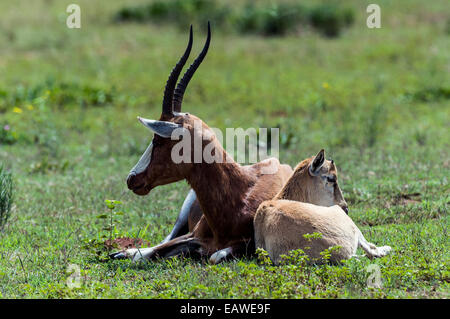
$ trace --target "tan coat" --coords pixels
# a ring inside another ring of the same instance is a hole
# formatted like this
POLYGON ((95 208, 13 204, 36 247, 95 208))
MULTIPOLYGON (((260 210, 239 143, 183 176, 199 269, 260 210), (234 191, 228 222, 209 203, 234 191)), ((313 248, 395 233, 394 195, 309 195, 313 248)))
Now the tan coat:
MULTIPOLYGON (((369 257, 380 257, 386 255, 392 249, 388 246, 379 247, 367 242, 356 225, 340 206, 336 205, 328 207, 315 205, 310 203, 291 200, 303 193, 307 202, 309 194, 322 194, 323 198, 329 193, 329 199, 321 199, 321 201, 339 203, 346 202, 335 194, 341 194, 340 190, 332 192, 320 191, 320 183, 315 178, 321 179, 331 172, 337 173, 333 163, 325 160, 322 164, 320 174, 311 177, 307 169, 314 159, 308 159, 297 166, 294 174, 277 196, 273 200, 265 201, 260 205, 254 218, 255 238, 256 247, 265 249, 274 263, 279 263, 280 255, 287 254, 290 250, 303 249, 312 262, 320 263, 321 251, 334 246, 341 246, 338 250, 333 251, 331 255, 331 261, 335 262, 350 258, 355 255, 359 245, 369 257), (321 238, 306 239, 303 234, 321 233, 321 238), (309 191, 294 191, 288 192, 289 189, 293 190, 293 183, 299 187, 310 188, 309 191), (311 185, 316 185, 316 191, 311 192, 311 185), (290 197, 291 201, 282 197, 290 197)), ((319 201, 317 198, 312 201, 319 201)))

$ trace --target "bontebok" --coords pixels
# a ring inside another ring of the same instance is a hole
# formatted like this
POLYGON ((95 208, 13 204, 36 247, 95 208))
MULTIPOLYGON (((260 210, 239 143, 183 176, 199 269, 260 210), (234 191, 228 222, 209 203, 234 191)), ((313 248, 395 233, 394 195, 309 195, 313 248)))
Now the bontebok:
POLYGON ((114 254, 115 258, 130 257, 136 260, 185 254, 210 257, 211 262, 217 263, 231 255, 236 256, 254 252, 254 244, 253 217, 261 201, 273 198, 287 180, 292 172, 291 166, 281 165, 277 158, 270 158, 252 165, 242 166, 235 162, 224 149, 211 129, 199 118, 191 114, 181 112, 183 96, 187 86, 194 73, 205 57, 209 47, 211 36, 210 27, 208 23, 208 34, 205 46, 198 57, 188 69, 179 83, 175 86, 179 75, 189 55, 193 41, 192 26, 188 45, 184 54, 171 72, 165 88, 161 115, 159 121, 139 118, 140 122, 154 133, 153 139, 139 161, 130 172, 127 180, 128 188, 138 195, 147 195, 154 187, 186 179, 195 193, 186 203, 190 207, 193 203, 198 202, 197 214, 198 222, 191 223, 189 232, 151 248, 133 249, 114 254), (218 161, 194 160, 195 151, 190 161, 174 161, 172 157, 173 149, 179 140, 185 136, 184 132, 189 132, 187 135, 202 142, 200 146, 203 154, 209 150, 212 155, 226 160, 218 161))

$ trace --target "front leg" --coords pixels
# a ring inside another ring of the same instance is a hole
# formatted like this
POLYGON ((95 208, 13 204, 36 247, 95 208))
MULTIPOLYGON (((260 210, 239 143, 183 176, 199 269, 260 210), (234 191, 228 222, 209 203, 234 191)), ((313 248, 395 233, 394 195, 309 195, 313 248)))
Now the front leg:
POLYGON ((174 227, 171 232, 160 244, 165 243, 177 237, 185 234, 189 232, 189 218, 192 213, 192 210, 196 207, 194 204, 197 199, 194 189, 191 189, 186 197, 176 221, 174 227))
POLYGON ((118 252, 113 253, 109 255, 110 258, 115 259, 132 259, 133 261, 137 261, 141 259, 148 259, 149 255, 150 257, 154 250, 154 247, 149 247, 147 248, 131 248, 124 251, 118 252))
POLYGON ((254 249, 253 240, 243 240, 234 243, 228 247, 217 251, 210 256, 209 261, 213 264, 217 264, 227 260, 233 257, 235 258, 240 256, 249 255, 254 249))
POLYGON ((190 254, 195 255, 200 254, 200 249, 202 245, 198 239, 194 237, 192 233, 188 233, 188 234, 181 236, 162 244, 153 247, 140 249, 134 248, 126 250, 123 252, 112 254, 110 256, 111 258, 118 259, 131 258, 134 262, 150 260, 157 258, 165 258, 180 255, 190 254))
POLYGON ((231 257, 233 252, 233 248, 232 247, 228 247, 217 251, 213 254, 211 256, 209 259, 210 263, 215 264, 221 263, 231 257))

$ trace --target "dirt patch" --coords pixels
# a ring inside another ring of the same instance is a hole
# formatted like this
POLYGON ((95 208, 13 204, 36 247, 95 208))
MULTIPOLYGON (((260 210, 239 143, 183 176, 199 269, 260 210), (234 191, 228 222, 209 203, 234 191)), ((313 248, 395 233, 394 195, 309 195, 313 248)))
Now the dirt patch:
POLYGON ((397 195, 396 195, 388 205, 403 206, 420 204, 421 202, 421 193, 412 193, 408 194, 402 193, 397 195))
POLYGON ((104 243, 105 247, 110 250, 111 249, 116 249, 125 250, 131 248, 139 248, 149 246, 149 243, 142 239, 138 238, 120 237, 122 238, 118 238, 111 240, 107 239, 104 243))
POLYGON ((283 118, 288 117, 288 113, 286 111, 282 110, 276 110, 278 111, 274 111, 270 113, 272 117, 279 117, 283 118))

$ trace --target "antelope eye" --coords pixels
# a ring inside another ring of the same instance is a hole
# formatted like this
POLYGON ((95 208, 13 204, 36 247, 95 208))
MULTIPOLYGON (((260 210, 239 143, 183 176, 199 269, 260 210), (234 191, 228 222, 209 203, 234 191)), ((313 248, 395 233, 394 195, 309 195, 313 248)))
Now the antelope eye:
POLYGON ((158 146, 162 144, 162 141, 158 138, 154 138, 152 143, 153 143, 154 148, 156 146, 158 146))
POLYGON ((327 181, 330 183, 335 183, 336 181, 336 177, 334 176, 329 176, 328 178, 327 176, 327 181))

